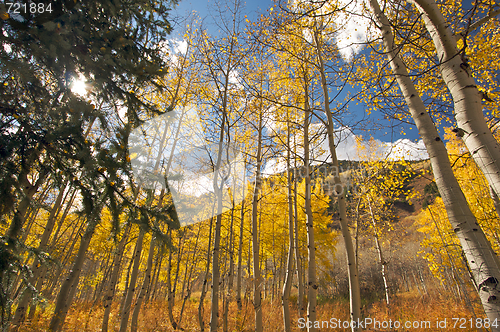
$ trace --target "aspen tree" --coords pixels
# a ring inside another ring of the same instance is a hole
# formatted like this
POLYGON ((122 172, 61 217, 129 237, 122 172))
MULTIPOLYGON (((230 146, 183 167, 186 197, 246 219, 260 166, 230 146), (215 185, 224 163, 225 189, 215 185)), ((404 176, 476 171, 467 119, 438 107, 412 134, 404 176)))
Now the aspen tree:
POLYGON ((99 221, 101 209, 104 203, 105 196, 103 194, 101 200, 97 206, 93 208, 88 215, 87 226, 81 240, 77 255, 73 263, 73 265, 68 276, 63 283, 56 300, 56 304, 52 318, 48 330, 52 332, 60 331, 61 329, 77 288, 78 282, 83 264, 85 259, 87 250, 89 246, 96 227, 99 221))
MULTIPOLYGON (((357 322, 361 317, 361 305, 359 279, 356 257, 352 240, 347 221, 346 205, 345 198, 345 188, 340 181, 339 164, 334 139, 333 117, 330 108, 330 100, 323 57, 322 45, 321 26, 315 26, 313 33, 317 57, 317 61, 320 75, 324 101, 324 108, 327 118, 327 126, 328 144, 332 161, 332 165, 336 173, 334 174, 335 194, 337 196, 341 230, 346 250, 350 295, 350 315, 351 321, 357 322), (336 190, 340 187, 340 192, 336 190)), ((360 329, 353 324, 352 331, 356 331, 360 329)))
POLYGON ((138 276, 144 236, 145 235, 145 231, 143 227, 140 227, 139 232, 134 251, 132 260, 133 264, 129 282, 127 290, 125 297, 123 308, 121 312, 120 321, 120 327, 119 331, 123 332, 127 331, 128 327, 128 323, 131 307, 131 306, 136 288, 136 283, 138 276))
POLYGON ((111 309, 112 301, 114 297, 116 290, 116 285, 118 281, 123 255, 125 249, 126 243, 128 239, 131 227, 130 222, 125 226, 125 230, 114 254, 113 265, 113 269, 111 273, 110 282, 107 291, 105 292, 103 304, 104 308, 104 312, 103 319, 101 327, 102 332, 107 332, 109 324, 109 318, 111 309))
POLYGON ((291 127, 289 113, 287 109, 286 125, 287 131, 287 146, 288 146, 286 159, 287 167, 286 171, 287 173, 287 188, 288 210, 288 251, 285 275, 285 280, 282 292, 282 303, 284 327, 285 332, 291 332, 291 323, 289 303, 290 292, 293 278, 294 252, 294 216, 292 188, 291 152, 291 127))
POLYGON ((187 292, 183 299, 181 309, 179 314, 178 323, 179 328, 181 328, 181 325, 184 311, 185 305, 191 294, 192 290, 191 280, 197 260, 196 257, 198 253, 198 246, 201 232, 202 228, 202 223, 199 223, 198 227, 198 231, 196 237, 196 241, 193 249, 192 262, 191 267, 188 274, 187 261, 186 264, 186 268, 184 280, 185 283, 187 278, 187 292))
POLYGON ((252 200, 252 210, 251 221, 252 225, 251 229, 252 235, 252 251, 254 298, 253 302, 255 311, 255 332, 263 332, 262 319, 262 287, 263 281, 261 276, 259 260, 258 224, 258 205, 262 181, 261 177, 262 153, 262 141, 263 119, 263 113, 262 109, 259 109, 258 117, 259 117, 257 129, 258 133, 257 140, 256 163, 255 182, 252 200))
POLYGON ((151 273, 153 262, 153 258, 155 250, 156 240, 153 235, 150 240, 150 244, 146 266, 143 283, 141 288, 137 296, 132 317, 130 331, 132 332, 136 332, 137 330, 139 313, 141 308, 144 297, 147 291, 147 287, 148 287, 151 281, 151 273))
MULTIPOLYGON (((207 248, 206 266, 204 275, 203 280, 202 288, 200 296, 200 300, 198 308, 198 321, 200 326, 200 330, 203 331, 205 330, 204 319, 203 321, 204 305, 204 301, 206 294, 208 286, 208 280, 210 269, 210 262, 212 239, 213 226, 213 222, 214 218, 212 216, 209 223, 209 234, 208 238, 209 240, 207 248)), ((215 207, 215 201, 212 207, 212 214, 215 207)))
MULTIPOLYGON (((169 174, 176 146, 179 140, 181 129, 185 122, 185 117, 187 112, 186 105, 191 98, 194 72, 192 67, 196 66, 196 61, 189 61, 193 58, 196 59, 196 55, 192 45, 195 32, 190 28, 184 35, 186 39, 187 47, 184 53, 179 56, 179 64, 174 66, 173 74, 161 80, 162 84, 170 88, 168 89, 169 95, 159 95, 155 92, 150 97, 154 103, 160 106, 166 105, 166 110, 172 110, 180 104, 184 106, 180 112, 179 116, 179 120, 175 130, 169 130, 170 123, 167 120, 160 139, 158 153, 155 159, 154 170, 160 169, 160 161, 163 156, 162 152, 168 140, 172 144, 166 165, 163 170, 165 174, 169 174), (172 137, 167 137, 167 133, 170 133, 172 137)), ((144 279, 134 307, 131 323, 131 331, 137 331, 137 323, 143 300, 147 296, 148 290, 151 286, 151 276, 156 240, 152 239, 150 243, 144 279)), ((168 299, 168 307, 169 317, 174 328, 176 325, 172 315, 172 306, 171 295, 169 292, 168 299)), ((170 196, 163 187, 159 195, 159 202, 157 208, 162 208, 164 197, 170 196)), ((168 285, 171 283, 169 275, 168 285)))
POLYGON ((304 303, 305 305, 304 296, 304 289, 303 276, 302 261, 300 253, 299 238, 298 210, 298 203, 297 170, 297 166, 295 166, 294 175, 294 207, 293 211, 294 215, 294 223, 295 251, 294 253, 295 257, 296 267, 298 286, 298 296, 297 300, 298 310, 299 317, 303 317, 305 312, 304 303))
MULTIPOLYGON (((175 294, 172 288, 172 270, 173 268, 172 259, 175 248, 170 248, 168 257, 167 266, 167 276, 166 280, 167 286, 166 293, 167 291, 167 306, 168 316, 171 324, 175 331, 178 327, 178 325, 174 317, 173 312, 175 298, 175 294)), ((176 250, 180 250, 180 245, 182 238, 181 234, 178 234, 179 238, 179 244, 176 250)), ((168 233, 169 237, 172 237, 172 230, 169 230, 168 233)))
MULTIPOLYGON (((61 206, 66 188, 67 182, 59 189, 59 193, 49 216, 43 233, 40 240, 38 247, 39 250, 45 250, 46 244, 47 246, 51 234, 55 225, 56 219, 56 214, 61 206)), ((16 309, 14 317, 11 322, 12 326, 11 330, 16 332, 22 321, 23 323, 27 307, 32 297, 32 291, 28 288, 23 295, 16 309)), ((37 256, 33 262, 32 266, 33 276, 30 280, 30 284, 35 284, 43 269, 40 261, 37 256)), ((72 189, 68 189, 69 192, 72 189)))
POLYGON ((227 289, 225 296, 224 312, 223 319, 223 331, 226 332, 228 331, 228 324, 229 306, 232 299, 233 294, 234 272, 234 233, 233 229, 234 221, 235 205, 235 201, 234 195, 236 194, 233 186, 232 195, 230 192, 232 207, 230 213, 230 218, 228 247, 227 249, 229 257, 229 265, 227 289))
MULTIPOLYGON (((314 224, 311 203, 311 186, 309 146, 309 123, 311 114, 311 110, 309 108, 309 80, 307 71, 304 71, 304 110, 304 138, 303 145, 304 149, 305 185, 305 194, 304 192, 305 202, 306 221, 307 233, 308 261, 308 276, 307 280, 308 298, 307 317, 309 321, 314 322, 317 320, 316 309, 317 301, 316 296, 317 292, 316 273, 316 248, 314 236, 314 224)), ((316 328, 313 323, 312 327, 308 326, 308 331, 315 332, 316 328)))
POLYGON ((375 16, 377 25, 382 34, 384 48, 388 58, 390 66, 397 80, 406 102, 428 152, 437 186, 445 204, 449 220, 462 246, 466 258, 478 288, 480 298, 488 318, 492 321, 500 319, 500 306, 499 293, 496 288, 500 275, 498 260, 483 232, 469 208, 464 195, 453 173, 447 155, 446 149, 424 105, 409 76, 405 66, 397 53, 390 23, 376 0, 370 0, 370 6, 375 16))
MULTIPOLYGON (((238 255, 237 270, 236 293, 236 299, 238 310, 241 311, 242 307, 241 290, 242 286, 243 268, 242 260, 243 258, 244 228, 245 215, 246 191, 246 171, 245 173, 243 179, 243 186, 242 190, 243 198, 241 202, 240 209, 240 221, 239 232, 238 255)), ((245 164, 244 169, 246 170, 247 162, 245 157, 245 164)))
MULTIPOLYGON (((388 159, 388 156, 380 155, 379 143, 375 139, 371 138, 368 142, 363 142, 360 138, 358 141, 358 155, 361 159, 359 171, 353 172, 353 178, 356 179, 356 189, 354 196, 359 196, 356 211, 359 220, 363 218, 359 214, 364 212, 364 215, 369 217, 368 227, 371 232, 375 242, 375 246, 379 259, 381 276, 383 281, 385 297, 388 306, 390 302, 388 276, 387 269, 388 261, 383 251, 382 245, 385 239, 390 239, 390 234, 395 230, 396 222, 390 222, 393 220, 397 220, 398 216, 394 212, 394 202, 399 201, 404 201, 410 203, 415 193, 405 187, 409 184, 411 179, 415 174, 411 167, 410 163, 402 159, 393 161, 388 159)), ((356 229, 358 233, 361 226, 359 221, 356 229)))
POLYGON ((459 51, 456 44, 456 38, 452 33, 436 2, 432 0, 412 0, 421 14, 426 27, 434 42, 439 63, 441 74, 453 98, 455 119, 463 140, 476 163, 483 173, 496 194, 500 197, 500 145, 493 135, 483 116, 481 96, 471 72, 470 65, 466 59, 465 50, 459 51))
MULTIPOLYGON (((228 6, 229 13, 227 18, 222 8, 218 8, 221 20, 221 28, 225 35, 217 40, 211 40, 205 33, 201 43, 202 67, 206 73, 203 77, 206 86, 207 98, 201 102, 216 113, 209 115, 215 118, 210 120, 217 124, 215 128, 207 126, 213 138, 214 146, 217 146, 215 156, 210 156, 214 173, 212 184, 215 200, 215 224, 212 253, 212 279, 211 312, 210 330, 215 332, 218 328, 219 316, 220 266, 220 251, 224 188, 226 184, 228 175, 221 171, 221 166, 226 162, 222 159, 226 157, 231 153, 229 145, 232 136, 231 131, 233 126, 232 119, 232 114, 238 107, 240 100, 239 91, 232 79, 242 61, 244 55, 239 39, 240 12, 242 5, 240 1, 236 0, 228 6)), ((200 323, 202 318, 200 315, 200 323)))

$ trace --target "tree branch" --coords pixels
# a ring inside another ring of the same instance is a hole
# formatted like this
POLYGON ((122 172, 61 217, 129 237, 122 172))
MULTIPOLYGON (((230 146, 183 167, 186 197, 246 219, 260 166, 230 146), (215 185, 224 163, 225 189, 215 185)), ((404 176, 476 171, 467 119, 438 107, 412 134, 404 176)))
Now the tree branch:
POLYGON ((455 34, 454 37, 455 37, 457 41, 467 34, 473 31, 491 19, 500 14, 500 8, 498 9, 493 11, 489 13, 489 14, 475 22, 462 31, 455 34))

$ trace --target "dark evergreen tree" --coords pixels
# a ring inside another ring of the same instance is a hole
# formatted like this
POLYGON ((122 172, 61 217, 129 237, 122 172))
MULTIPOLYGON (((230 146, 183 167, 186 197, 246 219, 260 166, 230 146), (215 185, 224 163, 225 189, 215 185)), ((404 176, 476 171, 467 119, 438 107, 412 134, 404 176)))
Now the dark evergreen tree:
POLYGON ((117 211, 127 207, 165 219, 161 211, 147 210, 137 206, 125 195, 125 182, 130 174, 129 158, 126 151, 128 132, 139 123, 143 114, 162 113, 135 93, 139 88, 161 88, 156 82, 167 70, 161 47, 171 29, 168 19, 168 11, 177 1, 138 0, 134 1, 110 0, 93 1, 61 0, 47 1, 33 9, 30 1, 22 0, 18 9, 5 3, 0 5, 0 220, 7 232, 0 238, 0 301, 3 327, 9 322, 11 312, 12 294, 20 294, 12 290, 14 276, 18 273, 30 274, 17 258, 26 248, 20 239, 27 216, 38 191, 49 183, 57 187, 67 180, 80 191, 84 214, 89 219, 99 220, 99 208, 107 204, 117 219, 117 211), (83 76, 90 88, 89 98, 83 98, 71 92, 71 84, 83 76), (107 133, 99 139, 89 139, 87 131, 91 128, 107 133), (119 104, 128 120, 120 125, 120 118, 117 114, 119 104))

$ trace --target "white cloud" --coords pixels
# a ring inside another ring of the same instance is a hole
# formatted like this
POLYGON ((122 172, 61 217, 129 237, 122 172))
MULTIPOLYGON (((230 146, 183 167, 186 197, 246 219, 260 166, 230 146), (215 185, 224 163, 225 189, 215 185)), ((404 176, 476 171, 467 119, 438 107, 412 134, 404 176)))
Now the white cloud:
MULTIPOLYGON (((330 29, 334 30, 333 35, 334 41, 339 49, 339 52, 345 61, 350 61, 353 56, 362 50, 366 41, 372 38, 377 33, 377 29, 372 29, 370 15, 365 8, 369 8, 365 0, 338 0, 335 2, 336 8, 332 8, 327 1, 319 6, 314 2, 310 0, 295 0, 291 3, 292 8, 297 8, 302 3, 311 4, 316 7, 317 14, 324 14, 333 11, 332 20, 328 23, 330 28, 324 31, 324 37, 328 38, 326 34, 331 34, 330 29)), ((307 41, 312 42, 312 37, 308 31, 304 29, 303 34, 307 41)))
POLYGON ((175 53, 177 53, 186 54, 188 46, 188 45, 187 41, 183 40, 175 40, 173 41, 174 45, 173 49, 175 53))
POLYGON ((180 54, 181 55, 185 55, 188 48, 188 44, 186 40, 169 39, 171 40, 162 41, 160 47, 163 53, 165 59, 169 61, 174 66, 178 64, 180 54))
POLYGON ((229 83, 234 85, 238 88, 240 89, 244 87, 243 86, 241 82, 241 79, 237 70, 232 70, 229 72, 229 76, 228 79, 229 83))
POLYGON ((408 139, 400 139, 393 143, 386 143, 386 150, 389 160, 397 160, 401 159, 410 160, 420 160, 429 158, 427 151, 424 144, 422 140, 415 142, 408 139))
MULTIPOLYGON (((355 161, 366 160, 366 154, 378 160, 387 160, 394 161, 403 159, 406 160, 421 160, 429 158, 424 144, 422 140, 415 142, 408 139, 400 139, 394 142, 384 142, 378 139, 371 141, 362 140, 358 144, 359 137, 356 136, 349 127, 340 127, 335 130, 335 139, 336 151, 338 160, 348 160, 355 161), (364 151, 360 152, 359 146, 364 151)), ((323 132, 324 139, 319 146, 311 146, 311 155, 315 155, 312 164, 319 164, 322 162, 331 162, 330 152, 326 135, 326 131, 323 132)), ((268 161, 265 166, 263 172, 264 176, 286 171, 286 160, 284 154, 268 161)), ((313 124, 310 131, 311 133, 320 131, 322 125, 317 124, 313 124)), ((297 153, 302 154, 299 148, 297 153)))
POLYGON ((275 158, 268 161, 265 165, 265 167, 263 171, 262 170, 262 175, 265 177, 274 174, 284 172, 286 169, 286 162, 284 158, 280 157, 279 158, 279 159, 275 158))
POLYGON ((384 142, 376 138, 373 142, 371 142, 364 140, 359 143, 359 146, 367 152, 359 152, 357 140, 359 138, 347 127, 336 129, 337 136, 336 143, 337 156, 339 160, 362 160, 367 158, 363 154, 368 155, 380 160, 384 160, 385 159, 394 161, 403 159, 408 160, 418 160, 427 159, 428 155, 422 140, 415 142, 408 139, 400 139, 394 142, 384 142))
POLYGON ((344 8, 344 11, 339 12, 335 17, 335 24, 338 32, 335 35, 335 40, 340 53, 345 60, 348 61, 352 58, 352 56, 360 52, 371 34, 370 25, 371 20, 364 14, 363 4, 363 0, 340 0, 339 6, 344 8))

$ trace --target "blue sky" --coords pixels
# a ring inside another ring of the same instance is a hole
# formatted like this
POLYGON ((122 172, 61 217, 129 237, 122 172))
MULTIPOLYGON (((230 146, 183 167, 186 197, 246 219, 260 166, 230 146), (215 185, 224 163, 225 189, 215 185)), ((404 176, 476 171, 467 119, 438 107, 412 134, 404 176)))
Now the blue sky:
MULTIPOLYGON (((196 11, 200 17, 201 17, 209 16, 210 7, 213 7, 217 2, 213 0, 181 0, 178 5, 176 9, 177 14, 183 15, 196 11)), ((264 13, 267 9, 273 5, 273 1, 269 0, 256 0, 254 1, 244 2, 245 13, 250 19, 254 17, 260 13, 264 13)), ((222 0, 219 2, 224 3, 224 1, 222 0)), ((209 18, 207 17, 207 21, 209 18)))
MULTIPOLYGON (((355 135, 360 135, 367 139, 371 136, 384 142, 394 142, 400 139, 409 139, 415 141, 419 139, 418 131, 410 125, 399 125, 392 128, 390 122, 384 118, 383 114, 378 112, 374 112, 367 118, 365 114, 365 107, 361 104, 357 106, 355 102, 349 105, 349 110, 351 114, 345 124, 358 123, 358 125, 352 128, 355 135), (405 136, 400 132, 405 131, 405 136), (378 129, 382 127, 386 127, 383 129, 378 129)), ((188 17, 194 10, 199 17, 204 19, 204 26, 208 28, 209 32, 214 35, 217 34, 213 8, 217 2, 213 0, 182 0, 172 14, 179 17, 188 17)), ((274 3, 270 0, 259 0, 257 1, 247 1, 244 7, 244 15, 247 15, 250 20, 257 18, 261 13, 265 13, 274 3)), ((179 38, 179 32, 174 30, 172 37, 179 38)))

